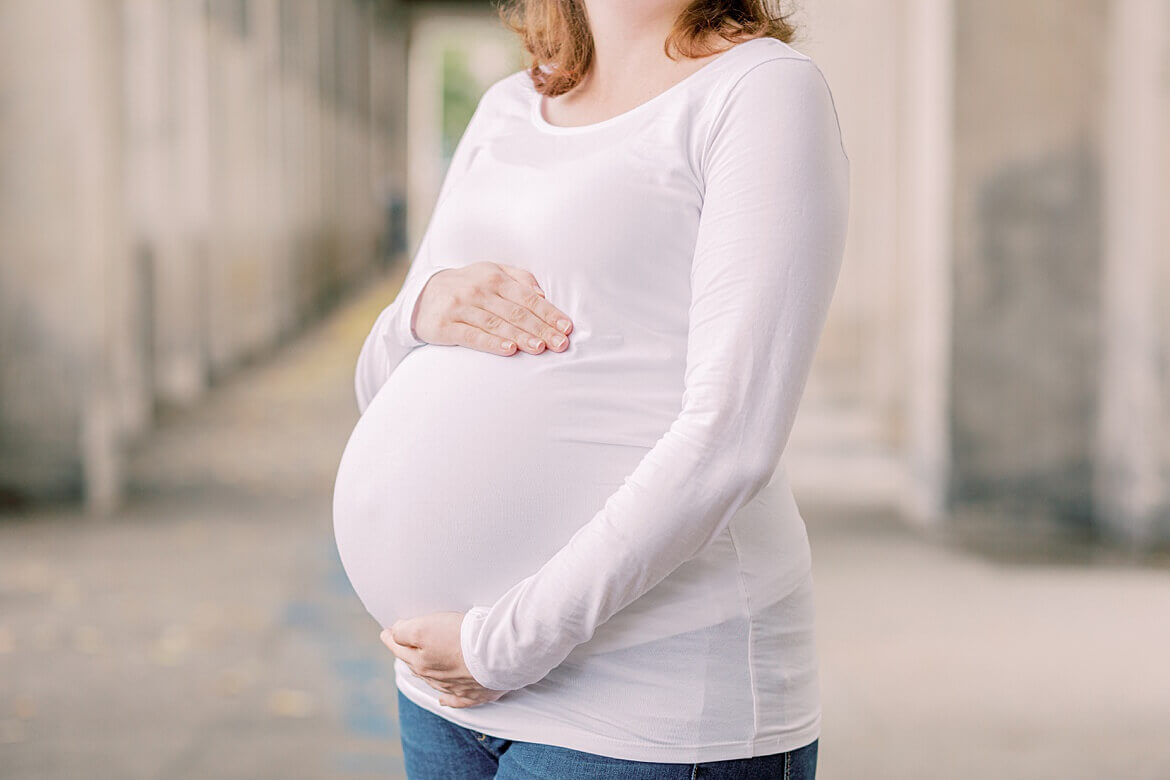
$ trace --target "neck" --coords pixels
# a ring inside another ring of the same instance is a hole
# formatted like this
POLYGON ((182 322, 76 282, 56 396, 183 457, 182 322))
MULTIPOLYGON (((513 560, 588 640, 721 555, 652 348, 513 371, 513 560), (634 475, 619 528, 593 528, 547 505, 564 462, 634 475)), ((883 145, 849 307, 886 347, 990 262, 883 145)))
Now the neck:
POLYGON ((599 95, 611 95, 618 91, 614 88, 628 78, 630 73, 653 72, 670 62, 663 49, 664 42, 684 4, 673 0, 641 0, 634 2, 627 0, 584 0, 594 46, 594 58, 581 86, 588 82, 588 92, 599 95))

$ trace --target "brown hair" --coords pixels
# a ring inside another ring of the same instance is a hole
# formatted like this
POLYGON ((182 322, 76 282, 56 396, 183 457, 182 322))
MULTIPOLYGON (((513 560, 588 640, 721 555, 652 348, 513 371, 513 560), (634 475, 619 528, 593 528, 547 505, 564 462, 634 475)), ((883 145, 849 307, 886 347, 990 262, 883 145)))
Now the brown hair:
MULTIPOLYGON (((499 11, 501 19, 507 27, 521 36, 524 48, 534 58, 528 70, 536 90, 547 96, 556 96, 571 90, 587 72, 592 62, 594 49, 583 0, 501 0, 499 11)), ((671 46, 685 57, 702 57, 721 50, 709 45, 709 39, 716 35, 733 44, 759 37, 773 37, 787 43, 794 39, 797 28, 788 20, 792 12, 779 12, 775 17, 769 14, 770 0, 692 0, 679 14, 664 44, 664 52, 672 59, 671 46)))

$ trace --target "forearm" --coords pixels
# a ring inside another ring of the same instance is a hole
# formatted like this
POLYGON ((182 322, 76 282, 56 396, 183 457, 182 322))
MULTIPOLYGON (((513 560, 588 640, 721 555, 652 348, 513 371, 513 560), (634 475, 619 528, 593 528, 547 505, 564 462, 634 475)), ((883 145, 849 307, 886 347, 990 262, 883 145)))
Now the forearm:
POLYGON ((541 679, 609 618, 703 550, 771 478, 787 442, 841 267, 848 214, 849 168, 826 85, 811 62, 782 60, 762 62, 723 108, 705 164, 705 195, 694 256, 683 411, 601 509, 540 569, 505 592, 493 605, 473 605, 463 620, 461 642, 466 666, 484 687, 513 690, 541 679))

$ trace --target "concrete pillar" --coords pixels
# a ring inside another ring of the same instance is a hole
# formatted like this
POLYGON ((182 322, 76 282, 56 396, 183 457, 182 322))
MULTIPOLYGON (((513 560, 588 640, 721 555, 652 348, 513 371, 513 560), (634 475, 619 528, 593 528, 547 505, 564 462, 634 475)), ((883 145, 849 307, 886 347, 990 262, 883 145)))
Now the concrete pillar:
POLYGON ((920 523, 937 523, 946 511, 951 460, 950 414, 953 241, 955 38, 954 0, 907 0, 902 7, 905 34, 902 50, 901 92, 902 186, 899 214, 902 282, 906 303, 904 342, 909 355, 905 407, 905 452, 907 476, 904 509, 907 516, 920 523))
POLYGON ((1170 261, 1170 190, 1165 162, 1170 154, 1170 126, 1167 115, 1170 92, 1170 3, 1165 0, 1112 0, 1105 42, 1108 70, 1102 157, 1105 161, 1104 246, 1102 277, 1102 336, 1099 409, 1093 489, 1098 519, 1107 531, 1138 545, 1170 532, 1170 503, 1166 441, 1170 428, 1170 382, 1164 369, 1170 337, 1164 316, 1167 289, 1164 281, 1170 261))
POLYGON ((153 387, 156 398, 164 404, 187 405, 199 397, 208 386, 208 334, 207 235, 209 231, 209 188, 207 18, 203 0, 176 0, 164 4, 148 0, 130 0, 123 4, 127 26, 125 82, 128 122, 126 143, 129 175, 128 199, 135 253, 148 257, 153 277, 152 336, 153 387))
POLYGON ((121 136, 121 31, 117 5, 69 0, 39 2, 14 0, 0 5, 0 87, 5 111, 0 112, 0 168, 5 172, 0 187, 0 353, 4 361, 0 391, 0 480, 31 496, 83 493, 91 510, 104 514, 119 503, 124 438, 142 422, 141 364, 134 335, 138 327, 126 244, 121 136))
POLYGON ((76 236, 72 254, 59 260, 76 266, 75 283, 80 315, 75 321, 82 371, 80 444, 86 504, 91 513, 106 514, 116 508, 121 499, 124 435, 129 429, 125 408, 119 403, 128 395, 142 397, 131 381, 141 377, 131 366, 139 358, 130 335, 135 330, 133 296, 136 289, 129 261, 124 204, 124 173, 122 152, 121 19, 116 5, 68 2, 59 14, 45 14, 61 21, 57 32, 64 47, 47 47, 46 57, 55 58, 61 50, 75 52, 65 62, 70 71, 66 92, 59 97, 66 102, 68 142, 73 164, 72 190, 61 193, 67 205, 60 215, 76 236))
POLYGON ((803 5, 794 19, 798 32, 791 45, 814 59, 831 87, 851 171, 849 227, 842 272, 797 418, 782 462, 799 500, 806 497, 898 510, 907 497, 907 451, 908 377, 912 358, 907 343, 909 304, 919 282, 906 268, 910 260, 902 239, 913 226, 901 218, 912 195, 903 171, 919 150, 907 143, 907 14, 904 1, 875 3, 870 0, 829 0, 803 5))

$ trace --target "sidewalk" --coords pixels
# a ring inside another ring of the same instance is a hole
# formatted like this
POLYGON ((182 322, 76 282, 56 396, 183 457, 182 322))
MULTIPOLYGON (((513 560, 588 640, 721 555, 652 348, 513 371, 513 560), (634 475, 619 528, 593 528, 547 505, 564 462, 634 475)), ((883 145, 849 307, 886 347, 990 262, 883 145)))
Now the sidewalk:
POLYGON ((352 594, 332 544, 331 484, 343 447, 357 416, 351 373, 362 340, 379 309, 391 300, 399 280, 387 279, 275 357, 215 388, 197 408, 170 415, 131 459, 132 495, 125 511, 110 521, 91 520, 73 511, 45 511, 24 517, 0 517, 0 778, 319 778, 353 776, 402 777, 391 655, 379 641, 377 627, 352 594))
MULTIPOLYGON (((399 279, 387 279, 272 360, 215 389, 198 408, 170 416, 132 458, 132 498, 118 518, 99 522, 62 509, 0 519, 0 778, 317 778, 403 775, 396 727, 392 656, 378 641, 377 628, 351 593, 333 546, 330 503, 335 466, 357 415, 351 373, 359 346, 378 311, 392 298, 399 279)), ((973 778, 1170 779, 1170 569, 1083 562, 1014 563, 970 552, 907 528, 895 518, 821 507, 806 497, 801 504, 812 535, 825 712, 819 777, 823 780, 973 778)))

